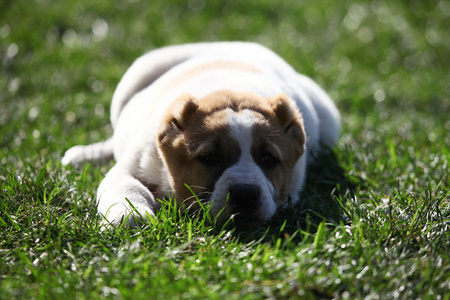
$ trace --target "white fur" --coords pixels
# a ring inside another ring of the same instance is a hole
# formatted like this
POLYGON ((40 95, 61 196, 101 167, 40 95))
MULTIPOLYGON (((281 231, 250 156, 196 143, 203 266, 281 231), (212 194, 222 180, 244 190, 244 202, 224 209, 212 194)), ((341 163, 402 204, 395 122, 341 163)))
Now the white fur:
MULTIPOLYGON (((320 142, 329 147, 335 144, 339 135, 340 117, 337 109, 327 94, 311 79, 298 73, 277 55, 263 46, 251 43, 232 42, 202 43, 168 47, 152 51, 137 59, 124 75, 114 94, 111 107, 111 119, 114 129, 114 136, 106 142, 87 146, 77 146, 67 151, 62 161, 64 165, 71 163, 78 164, 85 160, 98 160, 110 158, 113 153, 117 163, 108 173, 100 185, 97 193, 98 209, 108 222, 117 225, 135 209, 128 221, 129 226, 135 225, 135 218, 153 218, 159 204, 148 187, 153 186, 164 192, 172 192, 171 176, 156 144, 156 134, 164 113, 173 102, 182 94, 189 93, 196 97, 202 97, 212 92, 225 89, 240 92, 249 92, 258 94, 264 97, 271 97, 283 92, 295 100, 302 115, 307 137, 306 151, 295 165, 290 191, 293 203, 298 202, 305 178, 305 172, 308 161, 314 158, 314 153, 320 150, 320 142), (257 73, 216 69, 198 74, 174 86, 167 87, 173 80, 194 67, 205 63, 224 59, 231 60, 254 66, 263 72, 257 73)), ((270 197, 274 194, 273 187, 249 155, 248 129, 252 122, 251 117, 245 113, 241 115, 230 115, 230 124, 233 133, 243 150, 242 155, 238 163, 226 170, 216 184, 212 198, 223 199, 226 192, 226 187, 237 181, 249 181, 259 185, 265 198, 258 214, 264 219, 270 218, 276 210, 276 205, 270 197)), ((213 210, 219 209, 220 205, 214 203, 213 210)))

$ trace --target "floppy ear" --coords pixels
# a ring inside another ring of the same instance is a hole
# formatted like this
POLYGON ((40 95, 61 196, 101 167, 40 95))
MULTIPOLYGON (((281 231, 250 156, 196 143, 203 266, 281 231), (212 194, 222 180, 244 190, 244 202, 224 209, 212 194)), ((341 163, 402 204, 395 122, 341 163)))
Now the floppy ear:
POLYGON ((292 141, 297 141, 303 149, 304 148, 306 137, 303 124, 303 119, 300 113, 294 100, 285 94, 280 94, 272 98, 272 108, 274 112, 275 116, 279 123, 282 129, 284 134, 292 141))
POLYGON ((169 121, 173 127, 177 129, 182 133, 189 124, 192 117, 198 109, 198 105, 194 97, 188 94, 184 94, 176 102, 172 110, 172 114, 169 121))
POLYGON ((164 144, 169 143, 169 144, 179 137, 185 130, 191 121, 198 108, 198 104, 193 96, 187 94, 180 97, 171 107, 168 111, 169 112, 164 118, 164 120, 158 131, 158 140, 160 144, 164 144))

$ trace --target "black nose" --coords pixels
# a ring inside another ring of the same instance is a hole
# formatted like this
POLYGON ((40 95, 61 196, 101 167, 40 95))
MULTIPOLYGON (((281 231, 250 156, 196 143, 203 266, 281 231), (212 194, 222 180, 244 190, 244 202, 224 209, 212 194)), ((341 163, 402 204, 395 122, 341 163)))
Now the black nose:
POLYGON ((260 192, 259 188, 255 185, 251 184, 237 184, 232 186, 231 186, 229 192, 230 196, 229 203, 232 209, 232 213, 237 214, 241 217, 252 217, 253 215, 258 209, 260 205, 260 192))

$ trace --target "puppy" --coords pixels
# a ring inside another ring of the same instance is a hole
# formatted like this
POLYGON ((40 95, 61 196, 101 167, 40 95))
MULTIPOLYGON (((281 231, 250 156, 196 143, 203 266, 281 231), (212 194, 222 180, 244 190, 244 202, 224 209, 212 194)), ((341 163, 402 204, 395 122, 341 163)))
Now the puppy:
POLYGON ((98 210, 108 223, 116 226, 123 222, 133 227, 143 218, 153 219, 159 207, 158 198, 172 195, 178 203, 191 210, 198 210, 200 202, 210 205, 210 216, 225 220, 230 217, 257 222, 269 220, 279 207, 298 202, 304 182, 307 163, 312 161, 321 147, 333 147, 339 136, 340 114, 329 97, 312 79, 298 73, 276 54, 261 45, 241 42, 219 42, 172 46, 149 52, 136 60, 120 81, 112 99, 111 118, 114 134, 109 140, 86 146, 75 146, 67 151, 62 160, 63 165, 114 158, 118 161, 101 182, 97 195, 98 210))

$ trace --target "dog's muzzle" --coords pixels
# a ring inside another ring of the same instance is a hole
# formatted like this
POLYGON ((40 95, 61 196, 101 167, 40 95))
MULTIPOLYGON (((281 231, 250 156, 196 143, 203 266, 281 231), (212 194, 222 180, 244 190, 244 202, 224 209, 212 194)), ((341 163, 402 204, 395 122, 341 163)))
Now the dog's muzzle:
POLYGON ((236 215, 240 219, 256 219, 258 218, 256 213, 259 209, 261 205, 260 190, 258 186, 253 184, 235 184, 230 187, 229 192, 229 204, 231 208, 232 214, 236 215))

